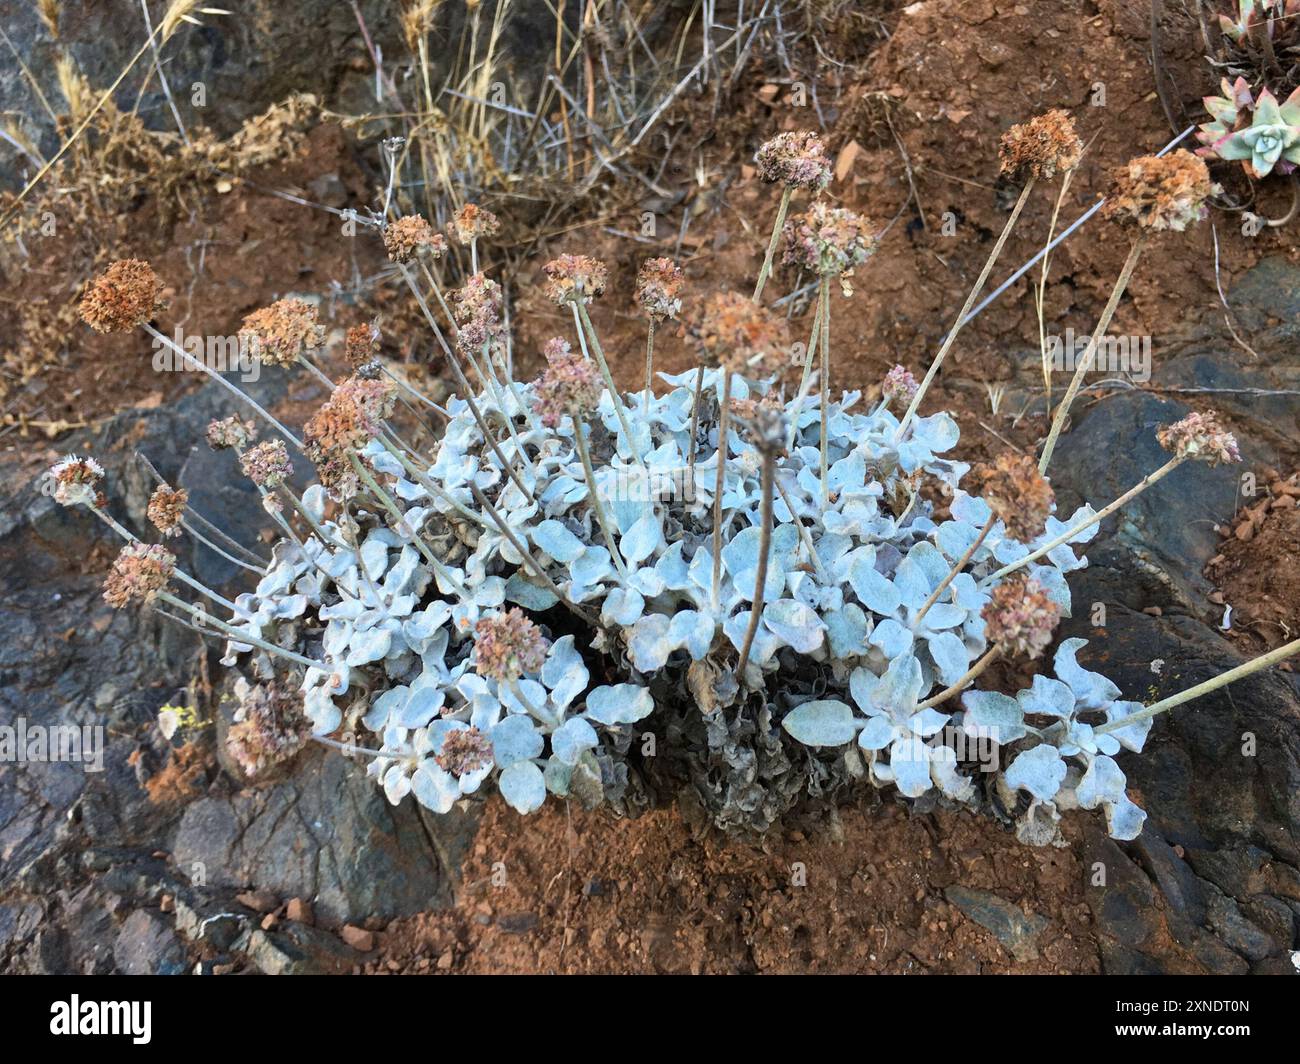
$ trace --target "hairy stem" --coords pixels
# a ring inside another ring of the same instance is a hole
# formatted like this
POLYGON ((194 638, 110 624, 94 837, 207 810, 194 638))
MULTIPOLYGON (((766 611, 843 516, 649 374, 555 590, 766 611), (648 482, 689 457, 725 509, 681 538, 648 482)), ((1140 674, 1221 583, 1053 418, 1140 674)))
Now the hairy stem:
POLYGON ((143 327, 148 334, 184 359, 185 363, 205 373, 219 384, 246 404, 300 452, 302 451, 302 442, 258 403, 221 374, 212 369, 158 331, 152 324, 145 323, 143 327))
POLYGON ((987 651, 981 658, 972 665, 968 671, 953 684, 930 698, 917 704, 917 709, 930 708, 945 701, 969 687, 989 666, 1000 655, 1000 647, 994 646, 987 651))
POLYGON ((298 664, 327 673, 331 671, 328 664, 308 658, 264 640, 257 636, 241 631, 195 606, 180 599, 163 590, 157 593, 157 598, 175 607, 186 611, 199 625, 209 625, 223 633, 233 641, 254 646, 298 664))
POLYGON ((772 448, 764 448, 761 478, 760 541, 755 587, 752 599, 752 610, 740 653, 739 663, 736 674, 738 680, 742 682, 765 603, 765 588, 768 570, 773 520, 773 503, 776 454, 772 448))
POLYGON ((717 468, 713 506, 713 546, 711 600, 714 613, 719 611, 722 556, 722 500, 725 488, 725 480, 729 440, 730 370, 724 367, 721 372, 720 405, 717 451, 717 468))
POLYGON ((1035 184, 1035 179, 1031 177, 1026 183, 1009 217, 962 308, 906 411, 895 435, 895 442, 900 441, 943 362, 965 323, 971 308, 981 292, 1015 225, 1035 184))
POLYGON ((1156 702, 1133 714, 1093 728, 1094 735, 1106 734, 1149 719, 1277 663, 1300 652, 1300 638, 1183 691, 1156 702))
POLYGON ((996 514, 991 514, 972 544, 957 561, 943 580, 925 602, 911 622, 911 627, 914 632, 930 609, 974 555, 996 523, 996 514))
POLYGON ((1092 366, 1099 341, 1109 326, 1114 313, 1131 277, 1145 242, 1145 236, 1139 236, 1133 243, 1111 294, 1083 355, 1079 360, 1065 395, 1058 406, 1040 459, 1039 468, 1040 473, 1046 472, 1070 407, 1080 388, 1084 376, 1092 366))
POLYGON ((1083 531, 1105 519, 1143 491, 1150 487, 1187 460, 1187 456, 1175 456, 1107 506, 1028 555, 1003 567, 980 582, 985 586, 1035 561, 1057 547, 1067 542, 1083 531))
POLYGON ((616 415, 634 458, 643 471, 646 467, 639 452, 624 410, 622 398, 618 391, 584 302, 576 299, 572 304, 574 315, 583 349, 586 355, 586 341, 582 339, 585 335, 590 341, 591 347, 611 398, 616 415))
POLYGON ((791 199, 793 190, 790 186, 786 186, 783 190, 765 256, 751 300, 756 304, 760 303, 763 290, 770 275, 781 233, 791 199))
POLYGON ((575 440, 587 484, 592 508, 612 559, 623 583, 627 583, 629 576, 617 545, 603 505, 600 498, 594 470, 585 436, 585 426, 581 420, 575 418, 573 423, 575 440))

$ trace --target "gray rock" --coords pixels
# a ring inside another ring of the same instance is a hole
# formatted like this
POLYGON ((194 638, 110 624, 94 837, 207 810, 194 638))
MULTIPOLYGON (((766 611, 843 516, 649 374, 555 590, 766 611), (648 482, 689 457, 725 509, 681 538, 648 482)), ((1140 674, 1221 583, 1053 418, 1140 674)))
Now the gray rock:
POLYGON ((281 896, 311 899, 318 918, 329 925, 372 917, 391 918, 445 905, 452 899, 455 870, 477 823, 477 812, 454 812, 444 817, 423 817, 414 802, 391 808, 362 768, 332 752, 307 753, 292 778, 261 789, 247 789, 228 798, 204 798, 190 805, 180 821, 171 851, 181 872, 212 888, 260 887, 281 896))
POLYGON ((160 917, 146 910, 136 910, 126 920, 118 934, 113 949, 114 960, 121 973, 131 975, 161 975, 182 974, 186 969, 185 954, 171 927, 160 917))
POLYGON ((362 956, 331 933, 305 924, 288 923, 280 930, 270 932, 255 930, 250 937, 246 952, 249 960, 261 973, 269 975, 298 975, 345 974, 362 961, 362 956))
POLYGON ((1028 912, 993 893, 954 885, 945 889, 945 897, 966 915, 992 933, 1017 961, 1024 962, 1036 960, 1039 956, 1036 939, 1048 924, 1046 919, 1032 912, 1028 912))

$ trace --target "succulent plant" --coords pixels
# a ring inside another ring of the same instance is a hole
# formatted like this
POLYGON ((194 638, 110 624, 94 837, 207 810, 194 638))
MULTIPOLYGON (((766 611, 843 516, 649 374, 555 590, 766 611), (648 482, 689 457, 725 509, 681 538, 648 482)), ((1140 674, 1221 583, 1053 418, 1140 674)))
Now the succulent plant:
POLYGON ((1205 103, 1213 121, 1202 125, 1198 137, 1205 146, 1199 151, 1203 156, 1229 161, 1241 161, 1248 175, 1260 179, 1274 172, 1289 174, 1300 164, 1300 89, 1295 90, 1281 105, 1266 87, 1255 100, 1243 78, 1232 85, 1224 78, 1221 97, 1206 97, 1205 103))

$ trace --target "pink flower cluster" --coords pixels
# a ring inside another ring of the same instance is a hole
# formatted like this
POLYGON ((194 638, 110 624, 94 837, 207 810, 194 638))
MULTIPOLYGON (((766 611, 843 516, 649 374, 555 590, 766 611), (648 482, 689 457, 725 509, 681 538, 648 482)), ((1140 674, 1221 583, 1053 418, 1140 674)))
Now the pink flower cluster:
POLYGON ((549 644, 535 623, 519 608, 512 608, 478 620, 475 629, 475 664, 477 673, 486 678, 506 682, 514 680, 525 674, 539 672, 544 663, 549 644))
POLYGON ((602 384, 595 366, 587 359, 571 350, 567 341, 556 336, 547 342, 542 350, 549 366, 533 385, 533 406, 543 424, 550 428, 558 427, 565 415, 579 417, 595 409, 602 394, 602 384))
POLYGON ((832 169, 821 138, 812 131, 783 132, 764 143, 755 155, 755 161, 760 179, 769 183, 779 183, 793 189, 803 189, 814 192, 824 189, 830 182, 832 169))

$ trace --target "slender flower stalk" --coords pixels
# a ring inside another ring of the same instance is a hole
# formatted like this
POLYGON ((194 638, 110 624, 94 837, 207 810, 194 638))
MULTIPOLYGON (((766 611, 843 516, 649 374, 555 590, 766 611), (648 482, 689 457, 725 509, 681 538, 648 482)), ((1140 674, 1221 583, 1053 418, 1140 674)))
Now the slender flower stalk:
POLYGON ((1024 557, 1003 567, 981 581, 981 585, 986 586, 1020 569, 1044 556, 1057 547, 1067 543, 1076 536, 1108 517, 1145 490, 1162 479, 1187 460, 1187 456, 1175 456, 1105 507, 1024 557))
POLYGON ((465 400, 484 439, 496 458, 501 469, 513 481, 526 498, 533 500, 533 494, 506 458, 490 429, 474 396, 473 391, 457 357, 447 342, 414 278, 405 266, 399 265, 404 281, 416 299, 427 322, 435 334, 464 394, 465 400))
POLYGON ((1147 720, 1273 665, 1300 652, 1300 639, 1292 641, 1192 687, 1158 701, 1133 714, 1093 727, 1094 735, 1107 734, 1147 720))
POLYGON ((830 390, 830 276, 823 276, 821 284, 822 290, 821 338, 820 409, 820 474, 823 504, 829 506, 829 466, 828 457, 830 390))
POLYGON ((326 673, 331 672, 329 664, 311 659, 265 640, 260 637, 234 627, 201 609, 174 596, 164 590, 156 593, 158 599, 186 612, 201 626, 208 625, 218 630, 234 642, 251 645, 296 664, 326 673))
POLYGON ((753 434, 762 458, 760 490, 761 496, 759 525, 760 531, 759 551, 754 591, 751 601, 751 613, 741 649, 736 675, 742 683, 765 604, 765 593, 773 527, 773 506, 776 464, 785 433, 779 418, 760 411, 753 427, 753 434))
POLYGON ((585 426, 581 420, 574 420, 574 437, 587 484, 590 502, 615 567, 618 571, 622 583, 626 584, 629 579, 629 575, 618 547, 601 499, 585 435, 585 426))
POLYGON ((590 341, 591 348, 609 394, 621 428, 637 463, 644 471, 646 467, 627 419, 622 397, 618 391, 605 357, 600 343, 583 300, 579 299, 571 303, 583 353, 587 355, 587 342, 590 341))
POLYGON ((536 560, 527 546, 520 540, 501 514, 476 484, 471 480, 468 485, 476 500, 496 526, 498 530, 522 558, 531 573, 539 579, 552 594, 580 619, 594 628, 597 624, 597 619, 594 614, 572 601, 554 581, 541 565, 536 560))
POLYGON ((1035 179, 1031 177, 1025 184, 974 285, 911 401, 901 420, 895 435, 895 442, 900 442, 946 357, 965 324, 971 309, 982 291, 1014 228, 1034 187, 1035 179))
POLYGON ((694 381, 692 411, 689 433, 689 452, 687 470, 687 482, 693 485, 695 481, 695 469, 698 450, 698 434, 705 369, 704 361, 700 361, 694 381))
POLYGON ((720 405, 717 448, 717 468, 713 506, 713 543, 711 597, 713 611, 717 613, 720 608, 721 567, 722 563, 723 500, 729 446, 730 369, 724 366, 721 371, 721 377, 719 401, 720 405))
POLYGON ((249 407, 288 442, 301 452, 302 448, 302 441, 249 395, 222 375, 199 360, 156 329, 152 324, 144 323, 143 328, 153 339, 184 359, 186 364, 203 372, 249 407))
POLYGON ((996 514, 991 514, 971 545, 956 562, 945 577, 923 604, 921 608, 911 620, 910 626, 915 632, 930 609, 951 584, 958 574, 962 572, 994 526, 997 519, 996 514))
POLYGON ((419 534, 418 530, 410 526, 394 500, 378 483, 363 463, 355 454, 349 453, 348 458, 356 474, 372 491, 393 520, 397 528, 409 528, 412 541, 424 558, 441 578, 450 585, 463 602, 471 601, 472 597, 461 582, 437 557, 419 534))
MULTIPOLYGON (((197 592, 236 615, 244 613, 237 605, 215 591, 209 588, 179 569, 174 569, 171 575, 197 592)), ((119 523, 97 505, 87 502, 87 507, 129 544, 141 544, 141 540, 119 523)))
POLYGON ((1001 647, 993 646, 980 658, 953 684, 927 699, 917 704, 917 710, 929 708, 940 704, 969 687, 1001 654, 1001 647))
POLYGON ((761 302, 763 290, 770 275, 793 193, 793 186, 786 185, 783 189, 773 227, 764 258, 751 299, 756 304, 761 302))
POLYGON ((1081 386, 1084 377, 1091 368, 1101 339, 1109 327, 1114 314, 1131 278, 1145 243, 1145 236, 1139 235, 1133 242, 1111 293, 1083 354, 1078 360, 1073 376, 1063 398, 1057 407, 1039 463, 1039 470, 1046 473, 1070 408, 1081 386))

